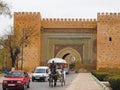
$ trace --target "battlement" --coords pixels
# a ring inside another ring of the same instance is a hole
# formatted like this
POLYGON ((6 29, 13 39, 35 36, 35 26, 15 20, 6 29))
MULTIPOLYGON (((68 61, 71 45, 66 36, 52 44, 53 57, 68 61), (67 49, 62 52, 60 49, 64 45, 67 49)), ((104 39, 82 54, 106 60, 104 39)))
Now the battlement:
POLYGON ((40 24, 41 20, 41 17, 40 12, 15 12, 14 15, 14 24, 15 24, 19 25, 17 24, 22 25, 27 25, 25 24, 31 25, 29 24, 34 25, 40 25, 41 23, 40 24))
POLYGON ((96 27, 96 21, 97 23, 96 19, 85 19, 73 18, 75 19, 71 18, 43 18, 42 21, 42 26, 46 28, 92 28, 96 27))
POLYGON ((14 15, 15 17, 19 17, 30 16, 36 16, 40 15, 40 12, 15 12, 14 15))
POLYGON ((109 21, 120 22, 120 13, 98 13, 97 15, 97 19, 98 21, 109 22, 109 21))
POLYGON ((15 28, 19 28, 20 29, 13 32, 17 33, 21 33, 21 30, 25 27, 30 27, 30 28, 35 30, 33 31, 39 31, 39 30, 41 26, 41 17, 39 12, 15 12, 14 15, 14 26, 15 28))
POLYGON ((41 19, 41 16, 39 12, 15 12, 14 15, 14 21, 18 21, 22 23, 22 22, 26 22, 29 21, 27 22, 33 21, 31 22, 38 21, 41 19))
POLYGON ((73 22, 77 21, 88 22, 93 22, 91 23, 96 22, 96 19, 85 19, 73 18, 75 19, 71 18, 43 18, 42 21, 69 21, 69 22, 73 21, 73 22))
POLYGON ((101 16, 120 16, 120 13, 99 13, 96 15, 101 16))

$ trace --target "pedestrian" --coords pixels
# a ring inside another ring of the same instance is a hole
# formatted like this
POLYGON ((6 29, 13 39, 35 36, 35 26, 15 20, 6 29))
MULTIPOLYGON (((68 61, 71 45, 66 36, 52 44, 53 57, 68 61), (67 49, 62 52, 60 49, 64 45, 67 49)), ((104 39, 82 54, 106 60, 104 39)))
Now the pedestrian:
POLYGON ((3 73, 7 74, 8 72, 7 68, 4 68, 3 71, 3 73))

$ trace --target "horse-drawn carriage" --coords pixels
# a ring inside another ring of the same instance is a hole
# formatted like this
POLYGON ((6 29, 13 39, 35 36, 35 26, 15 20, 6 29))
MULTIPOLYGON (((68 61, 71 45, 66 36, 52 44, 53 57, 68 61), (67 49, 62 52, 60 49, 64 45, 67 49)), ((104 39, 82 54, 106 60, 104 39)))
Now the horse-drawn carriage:
POLYGON ((48 61, 48 64, 51 64, 53 60, 55 62, 55 64, 59 64, 60 65, 60 67, 56 69, 56 71, 55 72, 50 72, 50 74, 49 74, 49 85, 50 87, 56 86, 57 83, 60 83, 61 86, 65 85, 65 76, 66 75, 64 69, 62 68, 63 64, 66 64, 66 61, 64 59, 61 59, 61 58, 54 58, 48 61), (61 68, 60 68, 61 67, 61 68))

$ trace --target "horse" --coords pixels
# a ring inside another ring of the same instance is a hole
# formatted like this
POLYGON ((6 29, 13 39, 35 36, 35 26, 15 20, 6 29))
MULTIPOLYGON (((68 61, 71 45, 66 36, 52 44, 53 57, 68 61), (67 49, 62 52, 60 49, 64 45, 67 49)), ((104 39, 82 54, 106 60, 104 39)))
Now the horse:
POLYGON ((57 83, 57 80, 59 80, 61 84, 61 86, 65 85, 65 72, 62 70, 58 71, 58 70, 55 71, 50 73, 49 76, 49 86, 53 87, 54 86, 55 87, 57 83))
POLYGON ((55 87, 57 83, 58 75, 58 73, 56 72, 51 72, 51 74, 49 74, 49 86, 53 87, 54 86, 55 87))

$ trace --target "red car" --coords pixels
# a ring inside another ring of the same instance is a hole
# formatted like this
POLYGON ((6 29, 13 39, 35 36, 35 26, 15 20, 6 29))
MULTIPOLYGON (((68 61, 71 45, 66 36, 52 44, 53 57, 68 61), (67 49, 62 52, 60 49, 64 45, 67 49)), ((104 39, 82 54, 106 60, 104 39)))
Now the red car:
POLYGON ((29 88, 30 81, 30 77, 29 77, 28 73, 22 70, 16 70, 14 71, 10 71, 5 77, 2 84, 3 90, 12 89, 19 89, 26 90, 24 89, 29 88))

